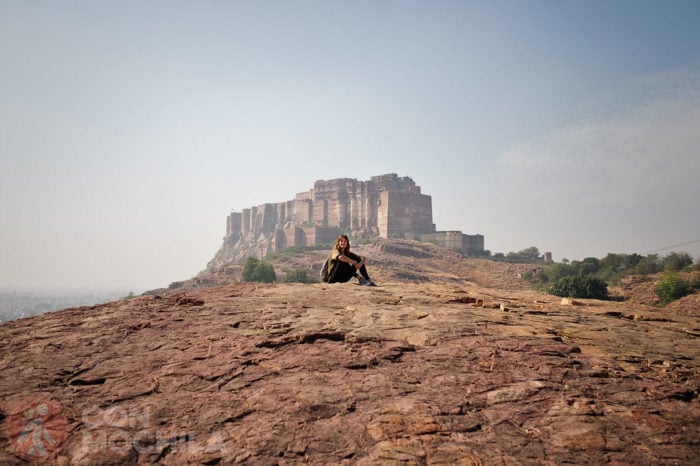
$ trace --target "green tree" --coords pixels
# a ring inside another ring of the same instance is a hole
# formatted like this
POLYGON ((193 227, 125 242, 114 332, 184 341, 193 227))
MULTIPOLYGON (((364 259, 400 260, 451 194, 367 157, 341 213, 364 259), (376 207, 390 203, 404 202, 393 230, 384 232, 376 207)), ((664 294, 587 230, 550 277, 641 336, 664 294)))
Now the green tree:
POLYGON ((592 257, 588 257, 583 259, 583 260, 580 264, 579 273, 586 275, 591 275, 597 273, 600 269, 600 262, 598 258, 592 257))
POLYGON ((687 281, 682 279, 677 272, 666 272, 656 287, 656 293, 660 300, 664 305, 681 298, 691 293, 692 289, 691 284, 687 281))
POLYGON ((650 254, 641 259, 630 271, 631 273, 643 275, 656 273, 662 271, 663 269, 661 262, 657 254, 650 254))
POLYGON ((530 247, 522 250, 517 253, 520 257, 534 261, 538 259, 540 257, 540 253, 537 247, 533 246, 530 247))
POLYGON ((253 257, 248 257, 244 265, 242 272, 242 278, 241 276, 242 281, 255 281, 254 276, 255 270, 258 265, 260 261, 253 257))
POLYGON ((573 275, 575 274, 573 268, 570 264, 564 263, 555 263, 547 267, 546 271, 549 281, 554 282, 563 277, 573 275))
POLYGON ((600 260, 600 265, 601 269, 607 269, 615 273, 623 272, 637 265, 643 258, 643 257, 635 253, 630 255, 626 254, 621 254, 610 253, 600 260))
POLYGON ((517 252, 509 252, 506 257, 511 262, 526 262, 524 263, 537 262, 539 259, 540 255, 539 251, 537 247, 532 246, 517 252))
POLYGON ((679 271, 693 264, 693 260, 691 256, 687 253, 684 252, 680 253, 672 252, 665 257, 661 260, 664 271, 679 271))
POLYGON ((242 273, 241 281, 254 282, 261 282, 270 283, 276 281, 276 275, 273 266, 268 262, 263 261, 250 257, 245 262, 242 273))
POLYGON ((566 276, 559 279, 555 282, 549 290, 549 293, 561 297, 584 298, 603 299, 607 299, 608 295, 607 285, 603 280, 590 276, 585 276, 581 274, 570 276, 566 276))
POLYGON ((624 276, 629 268, 637 263, 641 256, 636 255, 639 259, 630 266, 630 256, 623 254, 608 253, 606 256, 599 261, 599 269, 597 273, 597 276, 609 282, 613 282, 624 276))
POLYGON ((256 267, 254 271, 254 281, 267 283, 271 283, 276 281, 276 274, 272 265, 268 262, 260 261, 256 267))

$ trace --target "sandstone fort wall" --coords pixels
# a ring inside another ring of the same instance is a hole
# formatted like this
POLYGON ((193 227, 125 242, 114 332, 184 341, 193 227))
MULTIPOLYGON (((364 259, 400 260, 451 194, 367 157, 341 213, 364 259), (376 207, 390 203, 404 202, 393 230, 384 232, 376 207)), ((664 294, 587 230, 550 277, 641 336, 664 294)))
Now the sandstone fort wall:
POLYGON ((401 238, 428 241, 465 252, 483 252, 483 235, 465 235, 460 232, 438 232, 432 219, 432 197, 421 193, 421 188, 409 177, 400 177, 395 174, 384 174, 364 181, 348 178, 315 181, 313 189, 297 194, 294 199, 278 203, 267 203, 233 212, 227 216, 224 246, 232 260, 250 252, 254 248, 259 251, 273 252, 291 247, 309 247, 321 244, 333 243, 340 232, 345 232, 356 238, 401 238))

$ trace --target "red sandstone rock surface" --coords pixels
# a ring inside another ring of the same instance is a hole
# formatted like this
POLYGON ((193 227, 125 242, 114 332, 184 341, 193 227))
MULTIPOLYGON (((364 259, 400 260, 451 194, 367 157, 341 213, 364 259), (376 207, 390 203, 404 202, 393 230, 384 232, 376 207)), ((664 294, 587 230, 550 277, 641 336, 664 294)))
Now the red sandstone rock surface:
POLYGON ((516 278, 501 276, 489 287, 487 266, 418 246, 402 254, 389 247, 366 249, 374 254, 374 274, 382 286, 223 283, 231 276, 199 277, 198 282, 215 281, 217 286, 193 287, 194 280, 174 289, 89 308, 77 308, 0 324, 0 464, 19 464, 39 460, 56 465, 135 464, 359 464, 443 465, 462 464, 697 464, 700 457, 700 328, 697 309, 661 309, 638 303, 580 300, 580 306, 562 305, 560 298, 505 284, 516 278), (394 275, 410 273, 421 279, 398 280, 394 275))

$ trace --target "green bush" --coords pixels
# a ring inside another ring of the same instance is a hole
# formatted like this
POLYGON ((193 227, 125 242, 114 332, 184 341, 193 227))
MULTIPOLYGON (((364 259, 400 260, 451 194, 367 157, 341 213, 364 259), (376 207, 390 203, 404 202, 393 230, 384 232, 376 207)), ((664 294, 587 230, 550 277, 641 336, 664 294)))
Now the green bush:
POLYGON ((684 252, 680 253, 672 252, 662 259, 662 263, 664 270, 670 272, 675 271, 679 271, 693 264, 693 259, 689 254, 684 252))
POLYGON ((276 281, 276 275, 273 267, 270 263, 256 259, 250 256, 246 261, 243 268, 241 280, 249 282, 261 282, 270 283, 276 281))
POLYGON ((537 247, 533 246, 517 252, 509 252, 506 257, 509 262, 522 263, 532 263, 541 262, 540 253, 537 247))
POLYGON ((656 293, 662 304, 666 304, 690 294, 692 290, 691 284, 687 281, 682 279, 678 273, 674 272, 666 272, 656 287, 656 293))
POLYGON ((614 284, 619 282, 621 278, 630 275, 644 275, 653 274, 664 271, 674 271, 685 270, 694 266, 690 254, 673 252, 662 258, 655 254, 650 254, 645 257, 638 254, 621 254, 609 253, 601 260, 591 257, 586 258, 581 261, 574 260, 570 262, 562 260, 562 262, 549 265, 545 270, 547 276, 552 284, 562 277, 576 275, 593 276, 604 281, 609 284, 614 284))
POLYGON ((254 281, 253 279, 254 271, 259 262, 259 260, 253 257, 248 257, 244 265, 242 272, 242 281, 254 281))
POLYGON ((645 275, 657 273, 663 271, 663 267, 662 260, 658 256, 658 254, 650 254, 640 260, 634 267, 630 269, 630 272, 634 274, 645 275))
POLYGON ((602 280, 595 277, 578 274, 571 276, 567 276, 557 279, 549 290, 549 293, 560 297, 583 298, 604 299, 608 299, 608 293, 607 284, 602 280))

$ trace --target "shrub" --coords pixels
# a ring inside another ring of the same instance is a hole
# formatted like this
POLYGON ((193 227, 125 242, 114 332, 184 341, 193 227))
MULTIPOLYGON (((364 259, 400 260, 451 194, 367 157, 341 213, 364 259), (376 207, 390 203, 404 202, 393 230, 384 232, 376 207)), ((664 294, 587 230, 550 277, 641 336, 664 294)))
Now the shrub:
POLYGON ((634 274, 646 275, 660 272, 663 270, 663 266, 657 254, 650 254, 640 260, 630 271, 634 274))
POLYGON ((506 257, 509 262, 522 263, 533 263, 541 261, 539 251, 537 247, 533 246, 517 252, 509 252, 506 257))
POLYGON ((557 279, 549 290, 549 293, 561 297, 582 298, 607 299, 608 293, 607 284, 599 278, 579 274, 572 276, 567 276, 557 279))
POLYGON ((256 259, 250 256, 246 261, 243 268, 241 280, 249 282, 261 282, 270 283, 276 281, 276 275, 273 267, 270 263, 256 259))
POLYGON ((662 263, 664 270, 670 272, 675 271, 679 271, 693 264, 693 259, 689 254, 684 252, 680 253, 673 252, 668 255, 662 259, 662 263))
POLYGON ((276 281, 276 274, 272 265, 272 264, 262 261, 255 267, 254 275, 255 281, 269 283, 276 281))
POLYGON ((691 293, 692 288, 689 282, 682 279, 678 273, 674 272, 666 272, 656 287, 656 293, 662 304, 666 304, 683 297, 691 293))
POLYGON ((242 281, 253 281, 254 273, 255 269, 260 261, 253 257, 248 257, 244 265, 242 272, 242 281))

